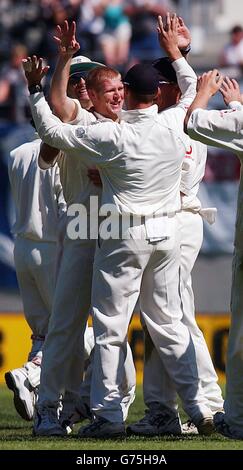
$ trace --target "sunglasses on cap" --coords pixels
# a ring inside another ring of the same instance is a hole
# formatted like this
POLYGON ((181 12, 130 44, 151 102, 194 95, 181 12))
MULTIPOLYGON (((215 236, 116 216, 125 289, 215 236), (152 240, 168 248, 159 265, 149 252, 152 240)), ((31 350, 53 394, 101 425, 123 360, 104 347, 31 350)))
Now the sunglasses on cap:
POLYGON ((73 85, 78 83, 81 80, 79 79, 83 79, 85 80, 88 74, 88 71, 81 71, 83 72, 79 72, 75 73, 69 77, 69 83, 73 85))

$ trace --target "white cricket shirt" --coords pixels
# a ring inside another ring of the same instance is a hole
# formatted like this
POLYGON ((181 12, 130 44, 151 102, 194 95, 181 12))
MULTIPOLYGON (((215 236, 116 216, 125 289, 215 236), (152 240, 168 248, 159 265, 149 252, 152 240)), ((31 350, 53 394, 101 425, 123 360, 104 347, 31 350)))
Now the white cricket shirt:
POLYGON ((60 180, 59 169, 57 165, 46 171, 41 170, 38 165, 38 158, 42 141, 38 139, 31 142, 23 144, 15 149, 10 153, 8 165, 8 170, 11 189, 16 209, 16 220, 12 228, 12 233, 16 235, 35 240, 49 242, 56 242, 58 235, 58 220, 66 212, 66 204, 63 195, 60 180))
MULTIPOLYGON (((242 110, 230 109, 232 110, 212 110, 196 109, 192 113, 188 122, 187 128, 189 136, 194 139, 203 143, 231 150, 236 153, 242 164, 243 156, 243 114, 242 110)), ((235 246, 240 249, 243 249, 243 183, 242 172, 241 170, 240 187, 239 185, 237 215, 235 239, 235 246)))
POLYGON ((168 212, 180 209, 179 189, 181 170, 181 164, 186 151, 187 136, 178 130, 176 123, 172 122, 168 126, 162 114, 158 114, 157 105, 141 110, 128 111, 126 120, 119 124, 110 121, 102 122, 97 121, 88 127, 59 123, 54 119, 51 111, 42 93, 38 93, 30 97, 32 111, 39 134, 45 142, 63 150, 68 150, 69 159, 78 158, 86 159, 101 168, 103 184, 102 203, 114 203, 119 213, 129 213, 139 215, 149 215, 155 212, 168 212))

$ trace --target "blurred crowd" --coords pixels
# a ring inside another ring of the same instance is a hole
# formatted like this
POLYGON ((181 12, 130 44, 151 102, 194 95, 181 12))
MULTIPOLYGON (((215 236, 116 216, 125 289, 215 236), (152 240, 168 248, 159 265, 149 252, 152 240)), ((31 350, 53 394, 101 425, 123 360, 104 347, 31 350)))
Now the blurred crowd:
POLYGON ((166 11, 176 10, 176 2, 169 0, 13 0, 1 0, 0 5, 0 120, 7 120, 18 123, 24 122, 28 117, 28 99, 25 82, 21 68, 22 58, 34 54, 44 57, 50 66, 50 76, 54 69, 57 52, 57 48, 53 38, 58 24, 62 24, 67 17, 70 21, 75 20, 77 24, 77 38, 80 44, 80 54, 92 57, 122 71, 127 69, 130 65, 141 60, 151 60, 161 55, 157 39, 156 22, 158 14, 164 15, 166 11))
MULTIPOLYGON (((25 57, 34 54, 45 58, 50 68, 50 72, 47 78, 47 86, 55 66, 57 47, 53 39, 58 24, 62 24, 66 18, 70 21, 75 20, 77 25, 77 38, 80 44, 79 54, 88 56, 124 72, 133 64, 142 60, 153 60, 162 54, 157 41, 156 23, 158 14, 163 15, 168 11, 177 11, 181 3, 177 0, 0 0, 0 124, 7 122, 19 124, 29 121, 28 95, 20 61, 25 57)), ((218 64, 212 65, 227 66, 237 66, 243 69, 243 29, 241 25, 236 25, 229 31, 229 40, 221 52, 219 50, 218 64)))

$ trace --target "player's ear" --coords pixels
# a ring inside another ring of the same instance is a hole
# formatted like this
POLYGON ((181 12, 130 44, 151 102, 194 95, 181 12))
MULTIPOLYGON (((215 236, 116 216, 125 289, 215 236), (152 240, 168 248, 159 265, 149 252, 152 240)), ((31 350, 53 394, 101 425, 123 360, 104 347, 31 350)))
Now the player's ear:
POLYGON ((94 90, 91 88, 87 90, 90 100, 93 102, 93 100, 96 100, 97 96, 95 90, 94 90))
POLYGON ((129 94, 129 88, 125 83, 124 85, 124 97, 126 98, 129 94))

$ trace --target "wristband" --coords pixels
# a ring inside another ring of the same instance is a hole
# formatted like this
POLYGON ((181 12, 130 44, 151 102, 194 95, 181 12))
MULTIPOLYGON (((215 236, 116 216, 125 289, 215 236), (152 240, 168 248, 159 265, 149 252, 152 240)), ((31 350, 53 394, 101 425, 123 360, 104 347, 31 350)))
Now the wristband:
POLYGON ((37 93, 42 92, 42 88, 41 84, 32 84, 34 85, 30 85, 28 88, 30 95, 37 93))
POLYGON ((183 56, 188 54, 190 52, 191 48, 191 44, 189 43, 187 47, 183 48, 180 48, 180 51, 183 56))

